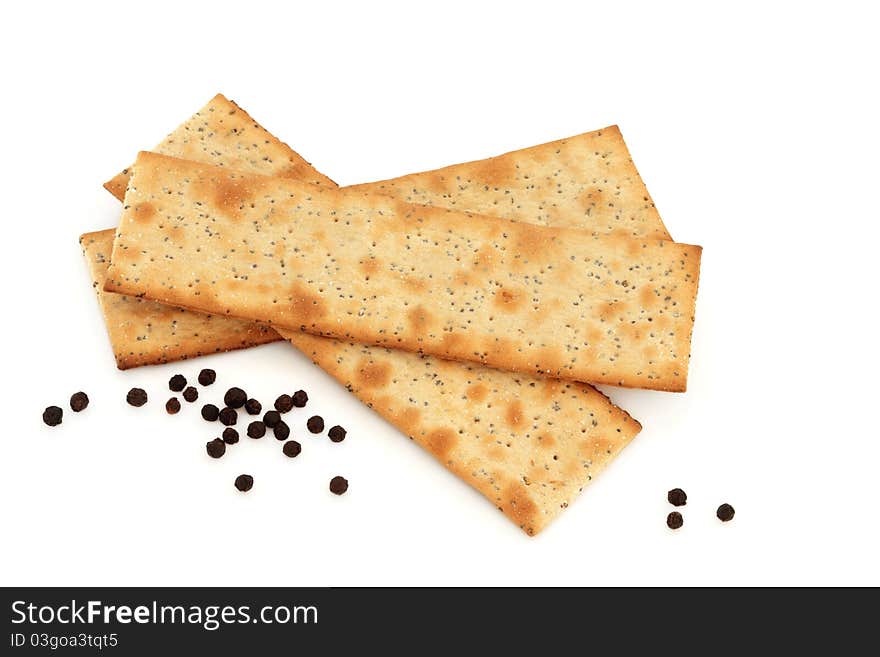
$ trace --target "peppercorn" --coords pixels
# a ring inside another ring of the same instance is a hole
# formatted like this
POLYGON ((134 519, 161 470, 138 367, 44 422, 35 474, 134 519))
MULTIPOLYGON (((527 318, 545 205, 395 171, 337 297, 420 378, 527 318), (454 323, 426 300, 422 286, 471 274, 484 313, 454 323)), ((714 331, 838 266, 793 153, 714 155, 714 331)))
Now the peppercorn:
POLYGON ((63 410, 57 406, 49 406, 43 411, 42 418, 45 424, 49 426, 56 426, 62 422, 63 414, 63 410))
POLYGON ((240 408, 245 404, 248 398, 246 392, 240 388, 236 387, 229 388, 224 396, 224 403, 231 408, 240 408))
POLYGON ((734 508, 730 504, 724 503, 717 508, 716 514, 719 519, 724 522, 727 522, 734 518, 735 512, 734 508))
POLYGON ((280 413, 286 413, 290 411, 293 407, 293 401, 291 396, 286 394, 282 394, 275 400, 274 404, 274 408, 280 413))
POLYGON ((285 442, 282 449, 284 454, 289 457, 293 458, 297 456, 301 453, 301 444, 294 440, 290 440, 285 442))
POLYGON ((235 444, 239 441, 239 434, 236 429, 227 426, 224 430, 222 434, 222 438, 225 443, 230 445, 235 444))
POLYGON ((331 492, 337 495, 341 495, 347 491, 348 487, 348 481, 344 478, 340 476, 336 476, 331 479, 329 486, 331 492))
POLYGON ((687 501, 687 495, 682 489, 678 488, 674 488, 668 492, 667 497, 669 503, 677 507, 685 505, 687 501))
POLYGON ((216 379, 216 372, 212 369, 202 369, 198 376, 198 381, 201 385, 206 386, 210 385, 214 383, 216 379))
POLYGON ((262 409, 262 404, 257 400, 252 398, 247 400, 244 406, 247 413, 251 415, 257 415, 261 413, 262 409))
POLYGON ((217 420, 219 416, 219 410, 217 406, 213 404, 205 404, 201 410, 201 414, 204 420, 212 422, 217 420))
POLYGON ((676 530, 683 526, 683 518, 682 514, 676 511, 668 513, 666 524, 671 529, 676 530))
POLYGON ((165 407, 167 413, 171 415, 175 414, 179 412, 181 407, 179 400, 175 397, 172 397, 166 402, 165 407))
POLYGON ((131 406, 140 407, 147 403, 148 398, 147 394, 143 389, 137 388, 132 388, 127 394, 126 400, 131 406))
POLYGON ((216 459, 221 457, 225 454, 226 448, 226 444, 221 438, 216 438, 206 443, 206 449, 209 456, 216 459))
POLYGON ((279 421, 273 429, 274 436, 277 440, 282 441, 286 440, 290 434, 290 430, 288 425, 284 421, 279 421))
POLYGON ((337 425, 332 427, 328 432, 328 436, 332 442, 337 443, 341 442, 345 439, 347 432, 343 427, 337 425))
POLYGON ((186 378, 180 374, 176 374, 170 378, 169 383, 169 388, 171 391, 178 392, 182 391, 186 386, 187 382, 186 378))
POLYGON ((293 406, 300 408, 305 407, 308 400, 308 396, 306 392, 302 390, 297 390, 292 397, 293 406))
POLYGON ((183 391, 182 395, 184 399, 188 402, 192 403, 198 399, 198 391, 194 386, 189 386, 183 391))
POLYGON ((219 413, 219 418, 221 423, 227 426, 233 425, 237 423, 237 412, 232 408, 228 407, 224 407, 219 413))
POLYGON ((247 435, 252 438, 257 439, 261 438, 265 435, 266 431, 266 426, 263 422, 259 421, 254 421, 249 424, 247 430, 247 435))
POLYGON ((240 474, 235 480, 235 486, 238 490, 242 492, 246 492, 250 490, 253 486, 254 480, 252 476, 245 474, 240 474))
POLYGON ((324 428, 324 419, 320 416, 313 416, 307 420, 307 427, 310 432, 314 434, 318 434, 322 432, 324 428))
POLYGON ((85 409, 89 404, 89 399, 85 392, 80 391, 73 394, 70 399, 70 407, 75 412, 79 412, 85 409))
POLYGON ((279 412, 272 410, 274 411, 269 411, 264 415, 263 420, 267 427, 274 428, 281 420, 281 416, 279 412))

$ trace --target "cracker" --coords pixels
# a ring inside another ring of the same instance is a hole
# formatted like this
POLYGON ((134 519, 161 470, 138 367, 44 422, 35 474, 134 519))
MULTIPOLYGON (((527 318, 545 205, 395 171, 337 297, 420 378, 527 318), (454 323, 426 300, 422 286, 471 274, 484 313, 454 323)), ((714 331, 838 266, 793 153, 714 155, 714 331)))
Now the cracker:
POLYGON ((387 348, 340 342, 299 332, 281 330, 281 334, 374 410, 437 458, 443 465, 479 491, 530 536, 539 532, 574 500, 578 494, 639 432, 642 426, 591 386, 500 371, 474 364, 449 361, 387 348))
POLYGON ((498 368, 578 381, 673 391, 685 391, 701 247, 665 241, 590 234, 578 229, 549 227, 407 203, 359 190, 322 188, 293 180, 237 172, 142 151, 135 163, 104 289, 207 312, 269 322, 279 327, 488 365, 498 368))
MULTIPOLYGON (((262 127, 244 110, 221 94, 217 94, 205 106, 177 128, 153 149, 155 152, 196 161, 203 161, 241 171, 292 178, 320 185, 336 186, 334 182, 316 170, 297 153, 262 127)), ((105 188, 121 201, 131 174, 130 166, 104 184, 105 188)))
POLYGON ((356 190, 385 193, 410 203, 443 207, 543 225, 580 228, 595 233, 615 234, 639 238, 672 240, 632 160, 617 125, 481 160, 403 176, 388 180, 352 186, 356 190))
POLYGON ((278 340, 279 336, 268 326, 227 317, 218 317, 179 309, 158 303, 125 295, 107 293, 103 291, 106 272, 109 265, 115 229, 82 234, 80 241, 107 328, 117 365, 121 370, 142 365, 175 361, 206 354, 253 346, 278 340))

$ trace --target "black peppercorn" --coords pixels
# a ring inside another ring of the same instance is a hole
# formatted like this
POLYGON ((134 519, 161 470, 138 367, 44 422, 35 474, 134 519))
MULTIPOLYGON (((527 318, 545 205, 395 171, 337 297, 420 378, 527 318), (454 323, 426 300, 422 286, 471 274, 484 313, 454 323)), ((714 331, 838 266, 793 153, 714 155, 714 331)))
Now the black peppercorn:
POLYGON ((308 400, 308 396, 306 392, 302 390, 298 390, 300 391, 296 391, 292 397, 293 405, 298 408, 301 408, 305 406, 308 400))
POLYGON ((89 404, 89 399, 85 392, 80 391, 73 394, 70 399, 70 407, 75 412, 79 412, 85 409, 89 404))
POLYGON ((131 406, 140 407, 147 403, 148 398, 147 394, 143 389, 137 388, 132 388, 127 394, 126 400, 131 406))
POLYGON ((276 399, 274 403, 274 407, 278 412, 282 413, 286 413, 290 411, 293 407, 293 401, 291 396, 286 394, 282 394, 276 399))
POLYGON ((222 438, 225 443, 230 445, 235 444, 239 441, 239 436, 238 431, 231 427, 226 427, 222 434, 222 438))
POLYGON ((244 406, 247 413, 251 415, 257 415, 261 413, 262 409, 262 404, 257 400, 252 398, 247 400, 244 406))
POLYGON ((288 425, 284 421, 280 421, 273 428, 273 432, 276 439, 280 441, 287 440, 290 434, 290 430, 288 425))
POLYGON ((214 383, 216 379, 216 372, 212 369, 202 369, 198 376, 198 381, 201 385, 206 386, 210 385, 214 383))
POLYGON ((330 428, 328 432, 328 436, 332 442, 337 443, 341 442, 345 439, 347 432, 343 427, 337 425, 330 428))
POLYGON ((224 396, 224 403, 231 408, 240 408, 245 404, 248 398, 246 392, 240 388, 236 387, 229 388, 224 396))
POLYGON ((687 495, 682 489, 678 488, 674 488, 668 492, 667 497, 669 503, 677 507, 685 505, 687 501, 687 495))
POLYGON ((314 434, 318 434, 322 432, 324 428, 324 422, 322 416, 313 416, 307 420, 307 427, 310 432, 314 434))
POLYGON ((171 391, 178 392, 182 391, 186 386, 187 382, 186 378, 180 374, 176 374, 170 378, 169 383, 169 388, 171 391))
POLYGON ((263 420, 267 427, 274 428, 281 420, 280 412, 272 410, 274 411, 269 411, 264 415, 263 420))
POLYGON ((224 407, 219 413, 219 418, 221 423, 227 426, 231 426, 237 423, 237 413, 235 409, 228 407, 224 407))
POLYGON ((290 440, 285 442, 282 449, 284 454, 289 457, 293 458, 297 456, 301 453, 301 444, 294 440, 290 440))
POLYGON ((175 414, 179 412, 181 407, 179 400, 175 397, 172 397, 166 402, 165 407, 167 413, 171 415, 175 414))
POLYGON ((247 430, 247 435, 252 438, 257 439, 261 438, 265 435, 266 431, 266 426, 263 422, 259 421, 254 421, 249 424, 247 430))
POLYGON ((344 478, 340 476, 336 476, 331 479, 329 486, 331 492, 337 495, 341 495, 347 491, 348 487, 348 481, 344 478))
POLYGON ((734 517, 735 513, 734 508, 730 504, 724 503, 717 508, 716 514, 719 519, 724 522, 730 521, 734 517))
POLYGON ((666 524, 671 529, 676 530, 683 526, 683 517, 680 512, 673 511, 668 514, 666 524))
POLYGON ((212 422, 217 420, 219 416, 219 410, 217 406, 213 404, 205 404, 201 410, 201 414, 204 420, 212 422))
POLYGON ((62 422, 63 414, 63 410, 57 406, 49 406, 43 411, 42 418, 45 424, 49 426, 56 426, 62 422))
POLYGON ((226 444, 221 438, 216 438, 206 443, 206 449, 209 456, 216 459, 221 457, 225 454, 226 448, 226 444))
POLYGON ((242 492, 246 492, 250 490, 253 486, 254 480, 252 476, 245 474, 240 474, 235 480, 235 486, 238 490, 242 492))

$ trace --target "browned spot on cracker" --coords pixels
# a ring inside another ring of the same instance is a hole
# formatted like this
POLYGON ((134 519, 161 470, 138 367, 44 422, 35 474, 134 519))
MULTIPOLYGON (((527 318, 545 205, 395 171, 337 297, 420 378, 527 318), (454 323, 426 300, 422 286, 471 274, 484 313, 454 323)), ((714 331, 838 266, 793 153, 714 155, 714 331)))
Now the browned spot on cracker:
POLYGON ((323 300, 318 296, 312 293, 302 284, 298 282, 292 285, 291 290, 291 308, 295 321, 303 325, 312 323, 324 317, 327 311, 323 300))
POLYGON ((357 380, 363 387, 372 389, 385 387, 389 382, 391 377, 391 366, 385 362, 374 362, 364 358, 359 364, 357 368, 357 380))
POLYGON ((427 284, 425 280, 417 277, 411 276, 406 276, 402 278, 404 286, 409 289, 415 291, 423 291, 427 289, 427 284))
POLYGON ((613 301, 600 303, 596 308, 596 311, 599 317, 605 322, 609 322, 614 320, 622 310, 622 305, 613 301))
POLYGON ((473 175, 475 181, 492 188, 509 184, 509 182, 515 175, 516 171, 513 163, 510 158, 501 156, 490 158, 478 164, 475 169, 473 175))
POLYGON ((523 408, 522 404, 520 400, 513 400, 507 407, 505 415, 505 419, 508 425, 512 427, 520 427, 524 423, 523 408))
POLYGON ((147 223, 156 215, 156 210, 152 203, 148 202, 141 202, 133 207, 134 217, 135 221, 142 223, 147 223))
POLYGON ((639 300, 642 307, 652 307, 656 305, 659 299, 657 293, 648 285, 643 285, 639 292, 639 300))
POLYGON ((412 328, 421 332, 426 330, 431 324, 433 320, 430 314, 421 304, 411 309, 407 314, 408 320, 412 328))
POLYGON ((216 207, 224 211, 233 217, 237 217, 245 204, 250 201, 259 183, 259 178, 248 176, 239 176, 233 177, 229 176, 213 181, 213 202, 216 207))
POLYGON ((468 387, 465 394, 469 400, 476 402, 480 402, 486 399, 488 393, 488 389, 485 384, 477 383, 468 387))
POLYGON ((378 259, 374 258, 367 258, 359 262, 361 270, 365 275, 369 276, 375 273, 379 268, 381 263, 378 259))
POLYGON ((540 436, 538 442, 541 447, 546 449, 551 448, 555 446, 557 441, 552 435, 544 433, 540 436))
POLYGON ((404 432, 411 436, 416 433, 420 422, 421 412, 418 408, 408 407, 398 415, 398 425, 404 432))
POLYGON ((494 305, 505 312, 515 312, 522 304, 523 295, 522 291, 507 287, 504 287, 495 293, 494 300, 494 305))
POLYGON ((528 494, 524 485, 515 483, 508 486, 504 491, 502 495, 502 508, 508 516, 525 529, 529 533, 535 533, 533 528, 537 507, 528 494))
POLYGON ((455 447, 458 439, 454 432, 448 428, 436 429, 428 433, 425 440, 427 448, 441 460, 447 460, 450 451, 455 447))

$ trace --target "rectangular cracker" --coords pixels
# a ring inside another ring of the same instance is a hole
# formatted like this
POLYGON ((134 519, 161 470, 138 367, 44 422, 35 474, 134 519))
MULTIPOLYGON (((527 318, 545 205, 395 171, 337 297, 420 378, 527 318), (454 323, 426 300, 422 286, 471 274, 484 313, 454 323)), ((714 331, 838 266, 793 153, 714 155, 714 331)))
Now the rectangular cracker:
POLYGON ((281 334, 374 410, 437 458, 443 465, 480 492, 528 535, 537 534, 562 512, 641 430, 641 425, 590 385, 500 371, 475 364, 452 361, 386 348, 350 343, 282 329, 281 334))
POLYGON ((142 151, 135 163, 104 289, 207 312, 269 322, 277 327, 484 364, 502 369, 577 381, 672 391, 685 391, 701 251, 701 247, 660 240, 589 234, 579 229, 542 226, 409 203, 359 190, 322 188, 293 180, 244 173, 142 151))

